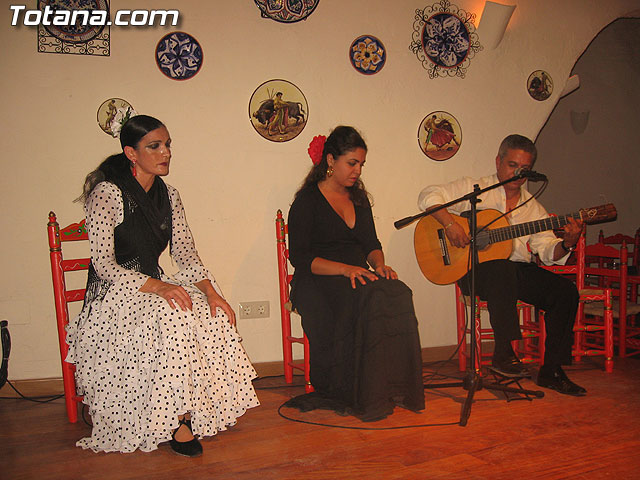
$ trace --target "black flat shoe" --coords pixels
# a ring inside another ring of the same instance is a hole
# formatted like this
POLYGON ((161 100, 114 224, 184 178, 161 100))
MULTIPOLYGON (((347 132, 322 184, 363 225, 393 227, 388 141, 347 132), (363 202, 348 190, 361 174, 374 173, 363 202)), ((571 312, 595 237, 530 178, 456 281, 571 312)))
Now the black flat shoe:
POLYGON ((191 421, 184 419, 179 420, 179 426, 174 431, 172 435, 172 440, 169 442, 172 449, 176 454, 189 457, 196 457, 202 454, 203 448, 198 439, 194 438, 185 442, 180 442, 175 439, 175 434, 182 425, 184 425, 191 430, 191 421))
POLYGON ((537 385, 542 387, 551 389, 563 394, 575 396, 585 396, 587 392, 584 388, 576 384, 569 379, 560 366, 552 369, 547 369, 543 366, 540 370, 536 381, 537 385))
POLYGON ((529 378, 531 375, 529 371, 526 367, 514 354, 503 359, 501 359, 494 357, 490 369, 506 377, 514 378, 517 377, 522 377, 529 378))

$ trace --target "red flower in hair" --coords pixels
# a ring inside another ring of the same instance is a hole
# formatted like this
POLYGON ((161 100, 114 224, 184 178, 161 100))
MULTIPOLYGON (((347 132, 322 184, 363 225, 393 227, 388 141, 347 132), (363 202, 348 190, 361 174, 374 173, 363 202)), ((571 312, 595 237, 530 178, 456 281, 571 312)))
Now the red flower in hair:
POLYGON ((314 165, 318 165, 321 161, 325 142, 327 137, 323 135, 318 135, 313 138, 309 145, 308 153, 314 165))

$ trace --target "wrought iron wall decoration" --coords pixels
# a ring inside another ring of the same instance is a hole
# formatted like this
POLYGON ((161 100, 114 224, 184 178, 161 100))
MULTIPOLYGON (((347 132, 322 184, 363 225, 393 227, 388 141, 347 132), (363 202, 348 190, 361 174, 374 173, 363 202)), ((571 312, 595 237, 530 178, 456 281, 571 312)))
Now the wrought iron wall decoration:
POLYGON ((423 153, 433 160, 440 161, 447 160, 455 155, 458 151, 462 142, 462 132, 458 121, 454 116, 447 112, 441 111, 435 111, 428 114, 421 122, 418 131, 418 142, 423 153))
POLYGON ((249 115, 252 126, 263 138, 275 142, 285 142, 291 140, 299 135, 305 127, 308 120, 308 106, 306 98, 300 89, 292 83, 282 79, 272 79, 258 86, 251 96, 249 104, 249 115))
POLYGON ((527 82, 527 91, 532 98, 538 101, 543 101, 549 98, 553 91, 553 83, 552 79, 548 73, 542 70, 536 70, 529 75, 527 82))
MULTIPOLYGON (((105 56, 110 56, 110 25, 82 25, 83 16, 78 14, 75 25, 38 25, 37 29, 38 35, 38 52, 43 53, 76 54, 82 55, 105 56)), ((45 7, 49 6, 53 12, 64 10, 70 11, 77 10, 85 10, 89 12, 96 10, 109 11, 109 5, 107 0, 76 0, 72 2, 68 0, 38 0, 38 9, 44 11, 45 7)))
POLYGON ((278 22, 285 23, 292 23, 304 20, 314 11, 320 0, 254 0, 256 5, 260 10, 263 18, 270 18, 278 22))
POLYGON ((412 41, 409 48, 417 57, 428 72, 429 78, 458 76, 464 78, 472 57, 484 47, 480 45, 474 24, 475 15, 453 6, 449 0, 440 0, 440 1, 415 12, 413 27, 412 41))
POLYGON ((159 41, 156 47, 156 62, 161 72, 168 77, 175 80, 186 80, 191 78, 197 74, 202 67, 203 59, 203 52, 201 47, 197 40, 187 33, 178 31, 167 34, 159 41))
POLYGON ((369 35, 364 35, 355 39, 351 45, 349 51, 349 56, 352 66, 360 73, 367 75, 375 74, 382 69, 386 61, 386 49, 380 40, 373 36, 369 35))

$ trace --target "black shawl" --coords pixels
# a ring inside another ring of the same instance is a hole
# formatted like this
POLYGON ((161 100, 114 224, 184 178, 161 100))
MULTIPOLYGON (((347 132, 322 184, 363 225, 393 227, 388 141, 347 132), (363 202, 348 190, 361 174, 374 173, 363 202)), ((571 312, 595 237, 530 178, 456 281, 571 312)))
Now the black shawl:
MULTIPOLYGON (((124 268, 142 273, 160 280, 162 271, 158 263, 159 257, 171 240, 172 228, 172 216, 171 205, 166 185, 160 177, 156 176, 153 185, 147 193, 127 169, 123 172, 105 171, 105 180, 115 184, 122 192, 124 219, 114 230, 114 245, 116 262, 124 268)), ((92 264, 89 268, 85 298, 85 304, 105 295, 112 283, 99 277, 92 264)))

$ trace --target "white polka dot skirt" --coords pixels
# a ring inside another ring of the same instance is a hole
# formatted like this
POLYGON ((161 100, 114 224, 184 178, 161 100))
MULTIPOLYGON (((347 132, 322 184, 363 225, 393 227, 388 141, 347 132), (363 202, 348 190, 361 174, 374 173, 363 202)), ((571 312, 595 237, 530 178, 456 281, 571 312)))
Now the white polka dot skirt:
POLYGON ((96 451, 131 452, 135 450, 152 451, 162 442, 170 440, 172 431, 178 427, 177 416, 191 412, 193 434, 201 438, 213 435, 233 425, 246 410, 259 405, 251 380, 257 376, 240 343, 240 338, 220 308, 213 318, 205 296, 195 287, 185 286, 193 301, 193 311, 172 310, 164 299, 154 294, 137 292, 132 295, 122 295, 116 282, 103 300, 97 300, 86 306, 68 329, 70 352, 68 359, 76 364, 76 380, 79 392, 88 406, 93 425, 91 437, 81 439, 76 445, 96 451))

